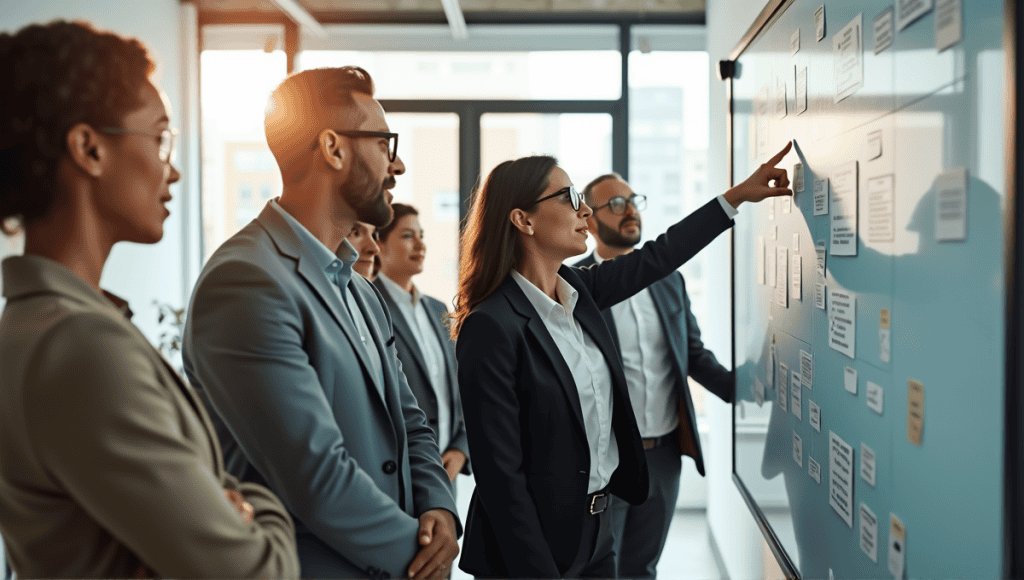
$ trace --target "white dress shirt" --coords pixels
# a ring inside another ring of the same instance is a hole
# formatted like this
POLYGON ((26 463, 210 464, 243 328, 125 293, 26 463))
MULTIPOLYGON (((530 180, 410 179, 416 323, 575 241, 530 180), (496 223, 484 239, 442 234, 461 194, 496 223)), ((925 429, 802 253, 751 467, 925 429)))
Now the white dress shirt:
POLYGON ((412 293, 408 292, 381 272, 379 276, 392 299, 398 306, 402 315, 411 328, 416 342, 427 366, 427 373, 431 388, 435 395, 437 403, 438 430, 437 436, 440 452, 446 451, 451 439, 451 403, 447 383, 448 379, 446 362, 443 349, 429 318, 429 314, 420 299, 421 295, 413 285, 412 293))
POLYGON ((514 269, 511 274, 540 316, 545 327, 551 336, 572 374, 579 394, 584 425, 589 447, 590 467, 588 493, 593 493, 606 487, 619 463, 619 454, 615 435, 612 429, 612 379, 610 370, 603 354, 588 334, 584 333, 580 325, 572 315, 578 299, 578 292, 561 277, 557 278, 557 292, 559 303, 553 300, 514 269))

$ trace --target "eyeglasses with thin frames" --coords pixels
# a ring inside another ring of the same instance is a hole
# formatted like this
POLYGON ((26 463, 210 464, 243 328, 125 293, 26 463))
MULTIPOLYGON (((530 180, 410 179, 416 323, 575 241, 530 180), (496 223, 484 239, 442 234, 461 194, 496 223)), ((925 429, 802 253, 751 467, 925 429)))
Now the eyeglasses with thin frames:
POLYGON ((627 208, 627 204, 631 204, 637 212, 645 209, 646 205, 646 195, 631 194, 628 199, 622 196, 616 196, 610 199, 607 203, 592 209, 593 213, 605 207, 609 207, 610 211, 616 215, 621 215, 625 213, 627 208))
POLYGON ((568 194, 569 198, 568 200, 571 204, 574 211, 578 211, 582 202, 582 195, 577 192, 573 186, 567 186, 550 195, 541 198, 527 205, 526 208, 530 207, 548 199, 554 198, 568 194))
MULTIPOLYGON (((393 163, 397 156, 398 133, 376 131, 354 130, 334 130, 335 133, 344 136, 356 138, 384 138, 388 139, 388 149, 389 161, 393 163)), ((313 151, 319 146, 318 142, 313 144, 313 151)))
POLYGON ((159 138, 159 157, 162 162, 167 163, 173 163, 175 150, 175 141, 178 134, 177 129, 169 128, 159 132, 154 132, 123 128, 121 127, 100 127, 98 131, 109 134, 134 134, 155 137, 159 138))

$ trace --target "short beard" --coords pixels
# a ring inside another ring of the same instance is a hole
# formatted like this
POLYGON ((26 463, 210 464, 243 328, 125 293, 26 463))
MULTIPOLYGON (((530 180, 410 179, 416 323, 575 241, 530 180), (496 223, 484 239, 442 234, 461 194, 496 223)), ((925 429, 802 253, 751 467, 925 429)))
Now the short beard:
POLYGON ((384 190, 394 186, 394 179, 390 176, 378 185, 374 180, 372 174, 367 165, 360 156, 355 156, 349 180, 343 187, 342 195, 356 211, 357 220, 364 222, 379 228, 388 226, 393 218, 393 211, 386 198, 384 190))
POLYGON ((599 239, 606 245, 613 248, 623 249, 632 248, 639 242, 641 235, 641 229, 640 222, 637 221, 638 230, 636 235, 632 237, 627 237, 620 233, 619 229, 615 229, 605 224, 601 221, 595 218, 597 225, 597 234, 599 239))

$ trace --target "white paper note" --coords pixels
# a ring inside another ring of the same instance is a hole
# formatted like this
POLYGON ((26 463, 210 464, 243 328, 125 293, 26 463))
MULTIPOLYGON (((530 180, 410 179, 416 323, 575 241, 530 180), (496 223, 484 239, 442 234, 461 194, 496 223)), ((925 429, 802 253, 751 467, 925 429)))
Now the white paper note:
POLYGON ((863 85, 862 15, 860 13, 833 37, 833 43, 836 78, 836 88, 835 103, 840 102, 854 93, 863 85))
POLYGON ((807 67, 796 66, 796 72, 795 95, 795 102, 796 114, 800 114, 806 111, 808 102, 807 95, 807 67))
POLYGON ((894 11, 892 5, 881 12, 874 20, 874 37, 875 41, 874 48, 874 53, 879 54, 891 46, 894 38, 894 11))
POLYGON ((825 310, 826 306, 826 285, 823 283, 815 283, 815 304, 818 309, 825 310))
POLYGON ((803 466, 802 455, 802 440, 800 436, 793 430, 793 458, 796 463, 802 467, 803 466))
POLYGON ((757 240, 756 267, 756 279, 758 284, 765 284, 765 241, 763 236, 759 236, 757 240))
POLYGON ((855 358, 856 319, 856 299, 853 293, 841 291, 831 288, 829 294, 829 341, 830 347, 853 359, 855 358))
POLYGON ((879 334, 879 357, 882 362, 889 362, 891 357, 891 315, 889 309, 881 309, 880 313, 879 334))
POLYGON ((936 37, 936 49, 940 52, 960 42, 962 38, 963 21, 961 0, 937 0, 935 11, 936 37))
POLYGON ((793 300, 802 300, 802 262, 799 254, 793 254, 791 261, 791 273, 790 278, 791 284, 790 293, 793 300))
POLYGON ((791 46, 790 48, 792 56, 798 53, 800 49, 800 29, 797 29, 792 33, 790 42, 791 46))
POLYGON ((816 40, 819 42, 825 38, 826 32, 825 9, 824 3, 815 10, 814 16, 816 35, 816 40))
POLYGON ((813 355, 807 351, 800 349, 800 360, 801 382, 803 386, 809 389, 813 389, 813 370, 814 366, 813 355))
POLYGON ((755 401, 758 407, 762 407, 764 402, 765 392, 765 387, 760 380, 755 377, 754 382, 754 389, 755 401))
POLYGON ((939 174, 935 181, 935 233, 937 241, 961 241, 966 240, 967 228, 967 174, 965 168, 957 168, 939 174))
POLYGON ((787 87, 785 82, 781 79, 777 79, 775 89, 775 93, 774 98, 775 102, 774 109, 776 118, 780 119, 787 116, 787 87))
POLYGON ((853 528, 853 474, 854 452, 851 446, 830 430, 829 461, 830 465, 829 482, 829 501, 831 506, 849 527, 853 528))
POLYGON ((792 176, 793 174, 793 183, 792 187, 794 192, 799 193, 805 191, 803 165, 801 162, 794 165, 792 176))
POLYGON ((860 533, 860 546, 862 550, 873 562, 877 563, 877 519, 871 510, 862 502, 859 507, 860 533))
POLYGON ((852 394, 857 395, 857 378, 858 374, 857 370, 848 366, 844 368, 844 386, 845 390, 852 394))
POLYGON ((811 477, 820 485, 820 478, 821 476, 819 463, 811 457, 808 457, 808 472, 811 477))
POLYGON ((788 409, 789 390, 788 381, 788 369, 785 364, 779 363, 778 367, 777 394, 777 401, 781 410, 786 412, 788 409))
POLYGON ((791 213, 792 207, 792 196, 782 196, 778 198, 780 206, 780 212, 783 214, 787 214, 791 213))
POLYGON ((894 177, 891 173, 867 180, 868 208, 868 230, 867 235, 868 241, 874 243, 893 242, 895 226, 894 221, 894 177))
POLYGON ((883 144, 883 134, 881 130, 877 130, 868 134, 866 144, 865 155, 868 160, 872 160, 881 156, 883 152, 882 146, 883 144))
POLYGON ((861 478, 873 487, 876 487, 876 457, 874 451, 862 442, 861 447, 860 474, 861 478))
POLYGON ((901 521, 894 514, 890 514, 890 524, 888 562, 888 567, 895 580, 903 580, 905 557, 905 547, 906 531, 901 521))
POLYGON ((776 303, 783 307, 788 307, 788 294, 787 290, 789 285, 788 274, 788 248, 780 247, 776 249, 776 278, 775 291, 776 303))
POLYGON ((822 179, 815 179, 813 183, 814 199, 814 215, 827 215, 829 212, 829 181, 827 177, 822 179))
POLYGON ((792 249, 794 253, 799 253, 800 244, 799 241, 799 233, 794 233, 792 237, 792 249))
POLYGON ((816 261, 816 271, 820 277, 824 278, 826 274, 826 244, 824 240, 819 240, 815 242, 815 249, 817 258, 816 261))
POLYGON ((766 203, 768 208, 768 220, 775 220, 775 198, 769 198, 763 203, 766 203))
POLYGON ((820 408, 813 400, 808 400, 809 416, 809 422, 816 432, 821 432, 821 421, 820 408))
POLYGON ((866 386, 867 404, 868 408, 880 415, 883 415, 884 403, 884 395, 883 388, 879 385, 870 381, 866 381, 866 386))
POLYGON ((802 390, 799 372, 793 371, 791 377, 790 389, 791 393, 790 412, 798 418, 796 419, 802 421, 802 390))
POLYGON ((831 228, 830 254, 836 256, 857 256, 858 220, 858 163, 854 161, 845 164, 838 169, 831 178, 831 197, 830 202, 832 215, 830 220, 831 228))
POLYGON ((896 0, 896 10, 897 27, 900 32, 913 22, 931 10, 933 4, 933 0, 896 0))

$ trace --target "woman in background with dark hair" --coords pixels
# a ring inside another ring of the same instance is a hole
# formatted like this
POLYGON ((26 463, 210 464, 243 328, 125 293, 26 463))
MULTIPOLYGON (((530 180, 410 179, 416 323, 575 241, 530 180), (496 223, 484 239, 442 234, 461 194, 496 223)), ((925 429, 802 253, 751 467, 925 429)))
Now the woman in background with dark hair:
POLYGON ((130 322, 131 311, 125 302, 99 287, 105 262, 115 242, 156 243, 162 238, 170 185, 181 177, 170 161, 175 142, 165 98, 149 80, 154 65, 140 42, 93 30, 88 24, 57 21, 0 35, 0 216, 5 234, 25 230, 25 253, 2 261, 4 308, 0 323, 0 527, 12 567, 19 577, 123 578, 128 577, 297 577, 298 567, 292 520, 276 497, 260 486, 240 483, 224 471, 220 447, 200 399, 130 322))
POLYGON ((647 469, 618 351, 600 313, 674 271, 730 226, 740 203, 791 194, 785 170, 774 167, 790 149, 790 144, 748 179, 691 214, 639 250, 584 270, 563 265, 563 261, 586 251, 587 219, 591 212, 553 157, 535 156, 502 163, 493 170, 475 198, 462 239, 460 277, 452 334, 457 340, 458 377, 477 485, 469 510, 460 568, 479 577, 553 578, 557 577, 615 577, 615 558, 606 510, 609 492, 635 505, 645 500, 648 492, 647 469))

